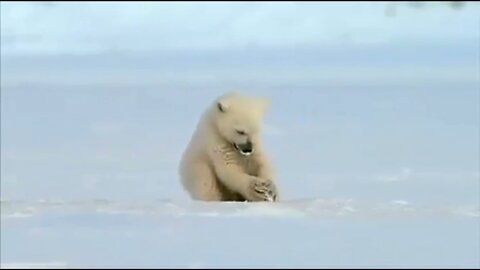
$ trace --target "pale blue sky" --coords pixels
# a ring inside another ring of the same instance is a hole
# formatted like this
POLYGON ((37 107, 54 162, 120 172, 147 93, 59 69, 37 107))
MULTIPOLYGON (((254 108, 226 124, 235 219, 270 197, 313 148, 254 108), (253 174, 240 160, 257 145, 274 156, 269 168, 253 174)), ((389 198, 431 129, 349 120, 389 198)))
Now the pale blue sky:
POLYGON ((62 198, 100 198, 132 200, 150 198, 185 198, 176 173, 179 158, 203 109, 218 95, 233 89, 266 96, 273 101, 267 120, 265 140, 277 167, 286 198, 323 197, 348 197, 377 200, 404 199, 425 203, 475 203, 479 197, 479 77, 478 73, 480 5, 468 2, 464 8, 455 11, 446 4, 428 3, 422 8, 410 7, 404 3, 395 5, 395 16, 384 15, 391 8, 388 3, 117 3, 64 3, 46 4, 1 2, 1 64, 2 198, 62 198))
POLYGON ((33 3, 2 3, 2 52, 7 53, 77 53, 100 52, 108 50, 147 51, 190 49, 235 49, 248 47, 257 48, 286 48, 335 46, 345 44, 363 45, 432 42, 473 41, 478 33, 480 6, 476 3, 467 3, 464 9, 454 10, 446 3, 427 3, 421 8, 415 8, 403 2, 391 3, 380 2, 344 3, 327 2, 321 3, 296 3, 292 2, 272 3, 251 3, 247 2, 227 3, 175 3, 153 2, 139 3, 135 2, 121 3, 85 3, 53 3, 47 4, 33 3), (396 16, 386 17, 386 13, 393 9, 396 16))

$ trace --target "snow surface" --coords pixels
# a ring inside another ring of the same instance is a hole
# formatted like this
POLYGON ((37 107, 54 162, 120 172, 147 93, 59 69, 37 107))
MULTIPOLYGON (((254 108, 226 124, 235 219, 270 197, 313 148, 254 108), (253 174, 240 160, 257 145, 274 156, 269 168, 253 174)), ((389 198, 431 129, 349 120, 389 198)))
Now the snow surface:
POLYGON ((137 267, 239 268, 246 267, 356 267, 430 267, 480 268, 480 91, 478 63, 480 33, 478 26, 479 4, 471 3, 454 10, 446 3, 427 3, 420 8, 406 3, 324 3, 147 4, 41 3, 1 3, 1 168, 0 263, 2 268, 137 267), (208 203, 191 201, 178 183, 177 164, 202 110, 217 96, 229 90, 239 90, 271 98, 272 106, 265 120, 264 141, 277 169, 281 203, 208 203))
POLYGON ((347 200, 304 200, 276 203, 210 203, 183 201, 160 201, 132 204, 98 200, 69 202, 55 201, 27 202, 17 201, 2 201, 2 258, 12 266, 23 267, 18 262, 29 262, 29 266, 88 267, 274 267, 455 267, 473 267, 478 265, 480 210, 476 207, 423 208, 399 202, 390 202, 379 204, 369 204, 347 200))

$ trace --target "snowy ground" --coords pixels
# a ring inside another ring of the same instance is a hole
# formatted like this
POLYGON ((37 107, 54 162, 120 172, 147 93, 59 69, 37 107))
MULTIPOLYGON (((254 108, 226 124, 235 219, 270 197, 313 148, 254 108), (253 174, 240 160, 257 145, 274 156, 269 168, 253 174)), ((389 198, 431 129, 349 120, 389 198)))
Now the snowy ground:
POLYGON ((16 262, 27 262, 38 266, 99 267, 283 267, 472 267, 478 266, 479 238, 479 209, 474 207, 422 208, 400 201, 376 204, 361 203, 349 200, 306 200, 274 204, 264 203, 251 204, 243 203, 210 203, 159 201, 140 204, 128 204, 109 201, 79 201, 75 202, 47 201, 33 203, 17 201, 2 202, 2 258, 8 265, 19 266, 16 262))
POLYGON ((390 6, 385 15, 385 3, 304 5, 278 3, 164 6, 155 3, 150 6, 116 4, 108 21, 104 20, 107 4, 96 7, 55 3, 17 5, 1 2, 1 213, 0 262, 2 267, 345 267, 480 267, 480 99, 478 63, 478 17, 480 6, 473 3, 457 10, 438 5, 424 8, 390 6), (265 122, 264 142, 278 171, 282 203, 204 203, 191 201, 182 189, 177 176, 178 161, 200 114, 215 97, 232 89, 265 96, 273 101, 265 122))

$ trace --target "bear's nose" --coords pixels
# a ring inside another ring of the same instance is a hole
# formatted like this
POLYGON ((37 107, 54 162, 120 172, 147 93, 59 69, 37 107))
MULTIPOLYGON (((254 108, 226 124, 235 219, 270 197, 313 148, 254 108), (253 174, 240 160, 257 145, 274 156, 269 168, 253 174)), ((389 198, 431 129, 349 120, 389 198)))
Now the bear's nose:
POLYGON ((253 148, 253 145, 251 141, 249 140, 247 140, 247 142, 243 144, 238 145, 241 151, 244 152, 248 152, 246 153, 252 152, 253 148))

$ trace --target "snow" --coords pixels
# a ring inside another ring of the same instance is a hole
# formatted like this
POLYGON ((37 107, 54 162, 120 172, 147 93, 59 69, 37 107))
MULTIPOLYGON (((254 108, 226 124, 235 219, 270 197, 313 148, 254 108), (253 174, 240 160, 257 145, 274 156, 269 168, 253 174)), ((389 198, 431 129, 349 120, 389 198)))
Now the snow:
POLYGON ((3 269, 54 269, 59 268, 63 269, 69 267, 66 263, 60 262, 32 262, 30 263, 11 263, 3 264, 1 265, 3 269))
POLYGON ((300 200, 291 202, 267 203, 213 203, 185 201, 158 201, 133 204, 128 204, 111 201, 84 201, 68 202, 54 201, 36 202, 2 201, 2 259, 9 262, 1 267, 25 265, 14 262, 22 261, 35 266, 55 266, 48 262, 62 262, 69 267, 277 267, 471 267, 478 265, 480 208, 473 206, 431 209, 395 203, 369 204, 347 200, 300 200))
POLYGON ((452 10, 447 4, 430 3, 418 8, 398 3, 393 16, 384 16, 386 2, 347 6, 334 4, 213 4, 135 4, 94 7, 64 3, 1 3, 1 139, 0 262, 2 268, 126 267, 244 268, 248 267, 417 268, 480 268, 480 98, 478 68, 478 6, 468 2, 464 8, 452 10), (192 202, 181 188, 177 171, 179 160, 199 116, 212 99, 230 89, 270 97, 272 104, 265 121, 264 141, 278 172, 278 183, 282 201, 275 203, 192 202), (111 8, 112 16, 105 20, 103 8, 111 8))
POLYGON ((185 201, 158 201, 133 204, 128 204, 111 201, 84 201, 68 202, 54 201, 36 202, 2 201, 2 259, 9 262, 1 267, 27 265, 14 263, 20 261, 37 266, 63 266, 49 262, 61 262, 69 267, 279 267, 380 267, 384 266, 409 267, 472 267, 478 264, 479 208, 470 206, 469 211, 443 208, 431 209, 387 203, 372 205, 350 200, 301 200, 292 202, 268 203, 213 203, 185 201))
POLYGON ((396 201, 384 203, 373 203, 357 202, 350 199, 346 200, 326 200, 317 199, 313 200, 280 201, 275 203, 263 202, 254 203, 240 202, 226 202, 220 203, 212 202, 182 201, 157 201, 141 203, 124 203, 112 201, 77 201, 73 202, 55 201, 34 202, 20 201, 2 201, 2 218, 7 219, 15 219, 29 218, 50 213, 62 212, 86 212, 125 215, 169 216, 174 217, 194 216, 231 217, 265 217, 272 218, 276 217, 283 218, 310 217, 364 216, 381 217, 389 215, 400 217, 405 216, 435 216, 439 217, 460 216, 479 217, 479 208, 474 205, 466 205, 446 208, 442 207, 415 207, 404 201, 396 201))

